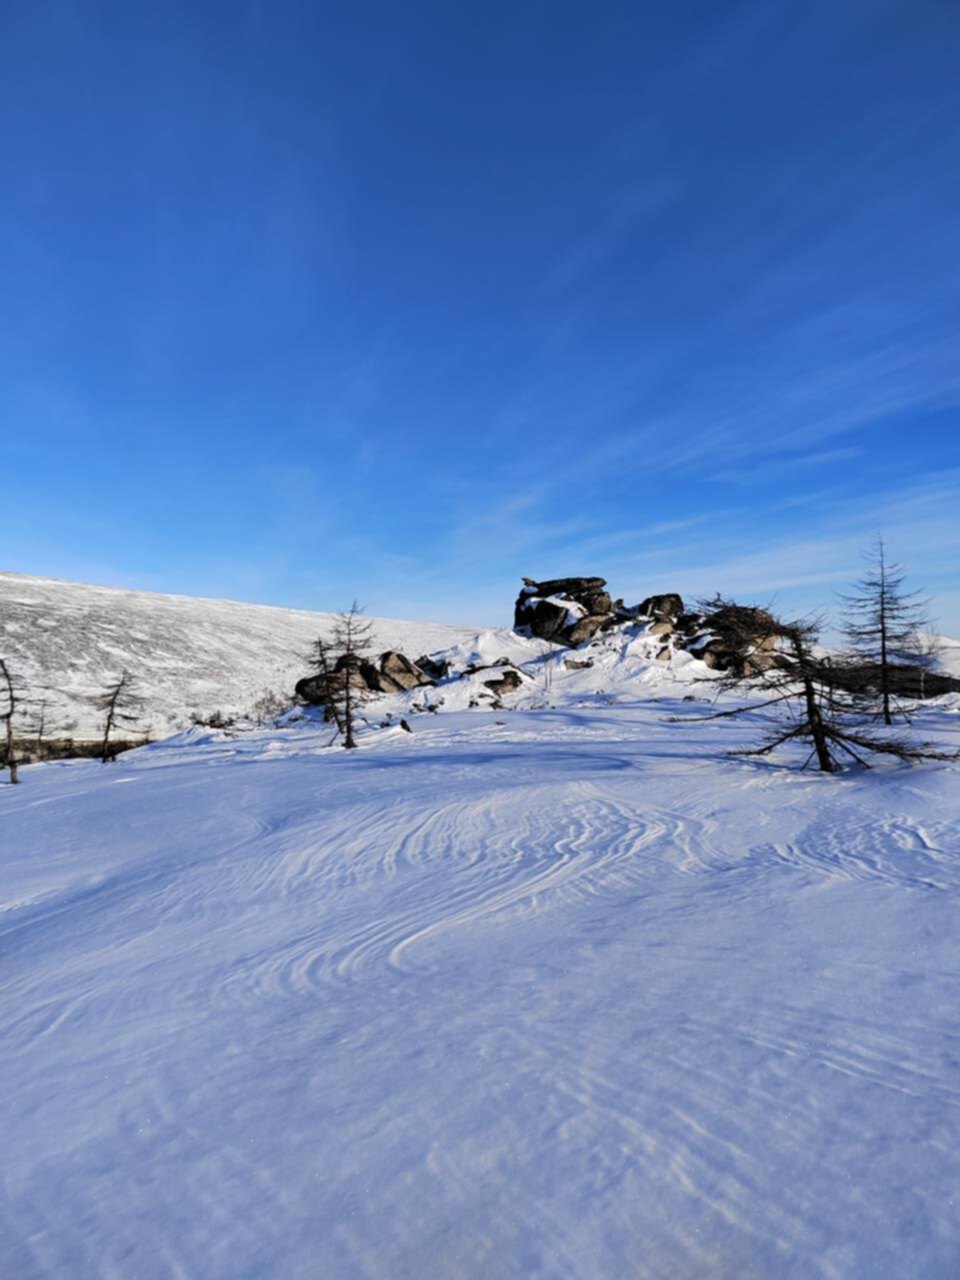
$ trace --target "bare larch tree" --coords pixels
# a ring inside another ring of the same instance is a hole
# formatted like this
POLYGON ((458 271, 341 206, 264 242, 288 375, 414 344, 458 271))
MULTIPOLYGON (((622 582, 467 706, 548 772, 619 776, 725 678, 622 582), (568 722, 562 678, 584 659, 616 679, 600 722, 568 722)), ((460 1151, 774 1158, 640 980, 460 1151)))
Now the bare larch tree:
POLYGON ((131 726, 137 722, 142 706, 142 701, 137 693, 134 677, 125 669, 119 678, 100 695, 94 699, 93 705, 105 715, 103 735, 100 754, 103 762, 107 762, 116 755, 110 751, 110 735, 117 728, 131 726))
POLYGON ((341 729, 346 749, 356 748, 355 732, 357 712, 367 693, 367 686, 360 673, 360 668, 371 648, 372 634, 372 623, 363 616, 363 611, 355 600, 349 610, 338 614, 333 628, 332 645, 337 656, 335 671, 343 674, 332 682, 333 697, 339 705, 338 725, 341 729))
POLYGON ((921 633, 929 627, 925 603, 916 592, 904 591, 905 575, 900 565, 888 561, 882 536, 878 534, 873 545, 864 555, 867 567, 861 580, 856 583, 851 593, 839 595, 844 611, 843 632, 861 661, 859 684, 862 698, 888 726, 893 724, 898 668, 908 667, 915 673, 925 670, 927 663, 921 633))
POLYGON ((325 720, 335 724, 339 735, 343 730, 339 701, 334 694, 336 657, 332 652, 330 643, 319 636, 311 646, 307 661, 314 674, 316 685, 322 699, 325 720))
POLYGON ((945 751, 903 735, 885 735, 870 730, 856 682, 849 668, 849 660, 826 655, 818 648, 818 623, 814 620, 783 621, 774 619, 780 647, 775 660, 766 669, 746 675, 732 669, 709 683, 718 692, 761 695, 759 700, 744 701, 734 707, 700 716, 674 717, 675 722, 703 721, 752 715, 764 724, 763 737, 757 746, 735 750, 731 754, 742 756, 764 756, 794 741, 811 747, 802 767, 807 768, 815 758, 821 772, 835 773, 845 756, 868 768, 867 755, 892 756, 904 761, 937 760, 954 761, 960 759, 960 753, 945 751))
POLYGON ((5 740, 3 764, 9 771, 11 785, 19 782, 13 728, 14 715, 18 702, 18 696, 13 677, 5 660, 0 657, 0 721, 4 726, 4 736, 5 740))
POLYGON ((311 647, 308 660, 314 673, 312 684, 324 708, 325 720, 334 723, 345 748, 356 748, 356 726, 360 706, 371 691, 362 671, 368 664, 367 656, 371 647, 372 623, 365 616, 355 600, 350 610, 337 614, 330 639, 326 640, 319 636, 311 647))

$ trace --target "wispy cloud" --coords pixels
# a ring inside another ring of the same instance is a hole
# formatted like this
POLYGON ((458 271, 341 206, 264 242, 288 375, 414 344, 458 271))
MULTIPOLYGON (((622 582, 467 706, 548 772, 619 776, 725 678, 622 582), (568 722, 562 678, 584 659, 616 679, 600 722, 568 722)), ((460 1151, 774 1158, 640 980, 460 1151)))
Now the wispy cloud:
POLYGON ((835 465, 858 457, 862 452, 861 448, 850 446, 805 454, 797 454, 780 458, 772 457, 759 466, 746 466, 714 473, 706 478, 712 482, 755 485, 758 481, 767 481, 802 469, 835 465))

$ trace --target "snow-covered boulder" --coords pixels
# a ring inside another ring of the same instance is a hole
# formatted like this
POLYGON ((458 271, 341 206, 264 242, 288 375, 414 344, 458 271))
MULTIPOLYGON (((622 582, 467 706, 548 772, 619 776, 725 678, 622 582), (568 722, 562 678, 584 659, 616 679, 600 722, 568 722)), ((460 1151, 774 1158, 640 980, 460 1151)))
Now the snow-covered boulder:
MULTIPOLYGON (((333 682, 341 684, 347 680, 359 690, 383 694, 399 692, 435 684, 436 680, 400 652, 388 651, 381 655, 378 664, 361 660, 351 655, 341 655, 330 678, 333 682)), ((327 679, 321 673, 303 678, 296 684, 296 695, 304 701, 316 705, 323 705, 326 700, 327 679)))
POLYGON ((669 621, 675 623, 684 613, 684 603, 682 597, 676 593, 667 593, 648 597, 638 606, 636 612, 638 616, 650 617, 658 621, 669 621))
POLYGON ((606 624, 615 622, 617 605, 606 590, 606 579, 599 577, 569 577, 540 582, 526 578, 515 605, 515 627, 522 632, 538 638, 574 646, 587 642, 606 624))

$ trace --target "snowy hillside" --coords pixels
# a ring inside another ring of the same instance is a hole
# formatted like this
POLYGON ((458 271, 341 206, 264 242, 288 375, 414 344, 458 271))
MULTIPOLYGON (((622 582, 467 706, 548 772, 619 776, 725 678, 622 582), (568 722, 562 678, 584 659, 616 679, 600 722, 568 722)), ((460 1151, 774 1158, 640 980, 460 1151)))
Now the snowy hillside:
MULTIPOLYGON (((96 732, 98 721, 87 700, 126 667, 138 678, 146 704, 143 722, 161 735, 186 726, 192 713, 245 712, 268 689, 291 696, 297 679, 305 674, 304 655, 319 631, 328 634, 331 615, 231 602, 113 589, 0 572, 0 651, 26 683, 51 692, 54 733, 72 724, 75 736, 96 732)), ((380 649, 399 649, 412 657, 456 643, 471 633, 466 627, 375 618, 375 642, 380 649)))
MULTIPOLYGON (((4 1192, 0 1213, 4 1274, 20 1280, 72 1277, 454 1280, 744 1280, 956 1277, 960 1246, 960 1044, 957 1027, 960 792, 956 766, 890 767, 826 778, 723 755, 752 734, 750 723, 667 724, 666 715, 690 708, 678 698, 578 692, 572 682, 555 709, 471 711, 413 716, 413 731, 371 729, 355 753, 326 748, 330 735, 311 724, 233 736, 195 731, 104 765, 80 761, 27 767, 20 787, 0 786, 4 1192)), ((948 700, 919 713, 919 733, 958 746, 960 719, 948 700)))
POLYGON ((953 639, 943 636, 927 636, 926 641, 936 653, 935 668, 949 675, 960 678, 960 640, 953 639))

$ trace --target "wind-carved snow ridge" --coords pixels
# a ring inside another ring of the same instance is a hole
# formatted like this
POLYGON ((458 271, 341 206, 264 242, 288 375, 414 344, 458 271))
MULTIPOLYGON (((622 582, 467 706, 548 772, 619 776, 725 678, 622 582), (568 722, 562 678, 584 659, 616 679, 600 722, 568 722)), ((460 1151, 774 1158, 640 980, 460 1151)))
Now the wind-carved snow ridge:
MULTIPOLYGON (((20 787, 0 786, 4 1183, 0 1235, 6 1273, 16 1277, 342 1277, 588 1280, 676 1277, 954 1277, 960 1249, 960 1036, 957 1029, 960 790, 956 766, 887 766, 834 778, 726 756, 750 738, 750 725, 724 721, 680 727, 666 719, 688 709, 683 670, 655 672, 631 639, 612 638, 591 669, 567 668, 520 637, 507 654, 485 633, 464 639, 457 660, 477 667, 504 655, 532 674, 511 706, 412 716, 413 734, 371 723, 355 753, 335 749, 318 716, 285 728, 229 734, 193 729, 107 765, 75 762, 26 767, 20 787), (539 660, 559 663, 549 702, 536 673, 539 660)), ((918 733, 949 746, 960 742, 960 719, 947 700, 919 712, 918 733)), ((464 679, 425 691, 430 698, 474 685, 464 679)))

